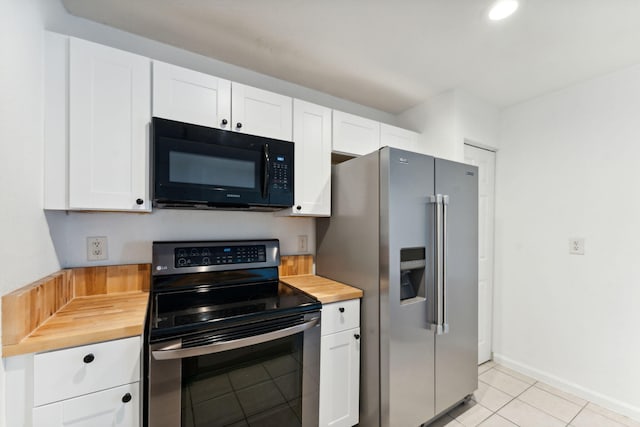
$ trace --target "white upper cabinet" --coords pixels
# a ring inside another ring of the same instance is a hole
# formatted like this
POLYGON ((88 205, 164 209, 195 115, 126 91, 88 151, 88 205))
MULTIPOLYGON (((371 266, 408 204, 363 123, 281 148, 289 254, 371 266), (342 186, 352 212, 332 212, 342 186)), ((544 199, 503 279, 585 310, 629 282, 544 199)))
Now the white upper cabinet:
POLYGON ((416 132, 385 124, 380 124, 380 147, 387 146, 415 152, 421 152, 419 145, 418 136, 416 132))
POLYGON ((292 141, 292 98, 282 95, 233 82, 232 87, 232 127, 234 131, 288 141, 292 141))
POLYGON ((334 110, 333 113, 333 136, 332 151, 337 153, 357 156, 367 154, 377 150, 380 146, 380 123, 376 121, 334 110))
POLYGON ((222 79, 203 73, 158 61, 153 61, 153 116, 210 127, 229 130, 277 139, 292 141, 292 98, 271 92, 222 79))
POLYGON ((293 140, 295 144, 295 168, 294 207, 277 212, 278 215, 313 216, 329 216, 331 208, 331 109, 296 99, 293 99, 293 140))
POLYGON ((151 113, 150 97, 151 83, 150 60, 144 57, 86 41, 47 32, 45 61, 45 209, 148 211, 152 209, 149 194, 148 144, 151 113))
POLYGON ((153 61, 153 116, 210 127, 225 129, 231 129, 231 81, 188 69, 157 61, 153 61))
POLYGON ((144 57, 71 37, 70 42, 69 72, 69 208, 74 209, 150 210, 148 176, 148 128, 151 117, 150 104, 150 60, 144 57))

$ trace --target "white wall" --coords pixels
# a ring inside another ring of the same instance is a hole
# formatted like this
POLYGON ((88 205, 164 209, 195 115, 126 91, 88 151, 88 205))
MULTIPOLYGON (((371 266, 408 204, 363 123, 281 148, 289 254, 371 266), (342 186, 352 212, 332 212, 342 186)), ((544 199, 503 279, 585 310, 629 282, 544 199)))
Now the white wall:
POLYGON ((426 152, 432 155, 443 158, 454 159, 455 155, 455 138, 456 116, 454 91, 449 91, 433 97, 420 104, 402 113, 398 117, 401 125, 420 133, 419 142, 426 147, 426 152))
POLYGON ((51 212, 46 213, 54 243, 60 256, 60 263, 64 266, 102 265, 151 262, 151 248, 153 240, 211 240, 269 238, 280 238, 281 254, 297 254, 297 235, 308 235, 308 248, 315 253, 315 221, 310 218, 296 218, 276 217, 271 213, 252 212, 171 210, 156 210, 150 214, 51 212), (108 261, 88 262, 86 258, 86 236, 106 236, 108 240, 108 261))
POLYGON ((496 267, 494 349, 496 359, 640 420, 640 238, 640 181, 638 161, 640 154, 640 66, 636 66, 505 109, 500 128, 500 149, 497 154, 496 267), (585 256, 570 255, 568 239, 572 237, 584 237, 586 243, 585 256))
POLYGON ((400 125, 414 130, 420 133, 420 143, 426 147, 428 153, 435 156, 460 162, 464 162, 464 142, 470 142, 486 148, 496 149, 498 144, 497 127, 499 112, 497 108, 466 92, 457 89, 448 91, 433 97, 400 114, 397 120, 400 125))
MULTIPOLYGON (((0 295, 19 287, 59 269, 59 265, 49 233, 42 206, 43 155, 42 146, 42 109, 41 58, 42 48, 40 7, 35 1, 3 1, 0 13, 0 222, 0 295)), ((5 419, 5 363, 3 359, 0 369, 0 426, 8 425, 5 419)))
POLYGON ((464 142, 468 142, 476 145, 482 147, 495 150, 499 148, 498 132, 499 112, 498 108, 462 90, 455 90, 455 102, 457 113, 457 139, 458 143, 454 145, 456 151, 456 155, 459 160, 464 159, 464 142), (459 140, 463 140, 461 145, 459 140))

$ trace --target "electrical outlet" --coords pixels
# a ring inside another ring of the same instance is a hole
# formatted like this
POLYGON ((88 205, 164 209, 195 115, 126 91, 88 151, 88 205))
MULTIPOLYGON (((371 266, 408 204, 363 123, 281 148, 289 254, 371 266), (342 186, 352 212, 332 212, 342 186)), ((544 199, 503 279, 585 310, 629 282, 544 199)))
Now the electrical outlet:
POLYGON ((580 255, 584 255, 585 247, 585 242, 584 238, 570 238, 569 241, 569 253, 571 254, 580 255))
POLYGON ((298 252, 300 253, 304 253, 308 252, 308 236, 306 235, 298 235, 298 252))
POLYGON ((107 241, 107 236, 101 237, 87 237, 87 260, 92 261, 108 260, 107 241))

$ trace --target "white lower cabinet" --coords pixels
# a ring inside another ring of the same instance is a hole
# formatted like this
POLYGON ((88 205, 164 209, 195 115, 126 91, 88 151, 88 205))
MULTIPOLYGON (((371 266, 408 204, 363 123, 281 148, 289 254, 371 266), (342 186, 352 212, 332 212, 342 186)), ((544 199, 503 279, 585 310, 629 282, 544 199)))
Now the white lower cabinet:
POLYGON ((32 414, 34 427, 83 426, 105 426, 136 427, 140 425, 140 406, 141 388, 140 384, 141 338, 137 336, 123 339, 35 354, 33 361, 33 379, 34 389, 32 414))
POLYGON ((87 427, 111 426, 126 427, 140 425, 140 383, 136 382, 118 387, 34 408, 33 413, 33 427, 56 427, 60 426, 87 427))
POLYGON ((320 397, 319 427, 350 427, 359 423, 359 387, 360 365, 360 342, 359 313, 360 303, 359 299, 323 305, 322 317, 320 397))

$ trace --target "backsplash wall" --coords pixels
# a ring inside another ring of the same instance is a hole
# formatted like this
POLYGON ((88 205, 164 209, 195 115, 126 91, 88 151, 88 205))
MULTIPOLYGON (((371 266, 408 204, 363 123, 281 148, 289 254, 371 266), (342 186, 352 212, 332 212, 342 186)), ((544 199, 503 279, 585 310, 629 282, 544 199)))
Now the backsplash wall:
POLYGON ((154 240, 215 240, 238 239, 275 238, 280 239, 281 253, 286 255, 297 254, 298 235, 308 235, 309 254, 315 252, 315 220, 311 218, 297 218, 277 217, 272 213, 233 211, 205 211, 161 209, 148 214, 122 213, 99 213, 47 211, 46 216, 59 262, 63 268, 69 267, 151 262, 151 247, 154 240), (88 236, 106 236, 108 240, 108 259, 104 261, 87 261, 86 240, 88 236))

